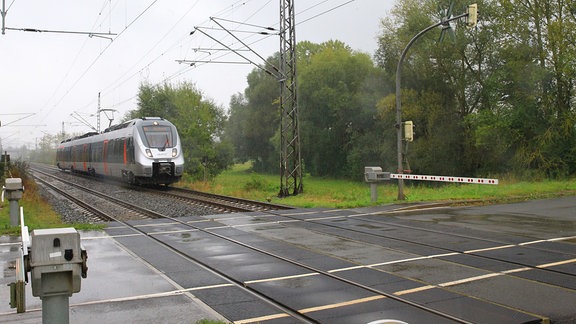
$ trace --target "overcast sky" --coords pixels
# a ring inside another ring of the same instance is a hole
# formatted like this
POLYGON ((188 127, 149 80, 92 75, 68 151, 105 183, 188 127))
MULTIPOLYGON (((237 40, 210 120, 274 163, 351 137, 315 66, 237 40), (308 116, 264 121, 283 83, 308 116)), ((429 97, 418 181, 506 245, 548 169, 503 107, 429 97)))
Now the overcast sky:
MULTIPOLYGON (((77 120, 82 119, 95 127, 99 92, 101 109, 115 109, 114 117, 117 123, 126 112, 136 108, 138 88, 142 82, 157 84, 168 80, 172 83, 186 81, 194 84, 206 97, 227 108, 231 96, 246 89, 246 76, 255 66, 247 64, 197 63, 191 67, 188 61, 247 62, 236 54, 225 51, 214 39, 236 49, 243 48, 233 37, 221 30, 211 17, 228 29, 261 56, 267 58, 279 50, 279 39, 278 35, 264 36, 252 33, 262 31, 258 26, 279 27, 280 0, 177 0, 163 1, 93 0, 89 1, 67 0, 52 1, 38 0, 6 0, 6 33, 0 36, 0 136, 3 148, 27 145, 31 148, 45 134, 56 134, 64 128, 67 133, 84 133, 92 130, 77 120), (96 34, 53 33, 49 31, 91 32, 96 34), (37 29, 45 32, 29 32, 12 29, 37 29), (197 25, 208 36, 198 31, 190 35, 197 25), (234 22, 242 22, 251 25, 240 25, 234 22), (117 35, 99 35, 108 33, 117 35)), ((380 19, 386 16, 395 2, 390 0, 295 0, 297 43, 304 40, 319 43, 333 39, 342 41, 354 49, 373 55, 377 47, 377 36, 380 31, 380 19)), ((263 63, 259 56, 241 51, 256 63, 263 63)), ((108 125, 108 119, 102 114, 102 130, 108 125)))

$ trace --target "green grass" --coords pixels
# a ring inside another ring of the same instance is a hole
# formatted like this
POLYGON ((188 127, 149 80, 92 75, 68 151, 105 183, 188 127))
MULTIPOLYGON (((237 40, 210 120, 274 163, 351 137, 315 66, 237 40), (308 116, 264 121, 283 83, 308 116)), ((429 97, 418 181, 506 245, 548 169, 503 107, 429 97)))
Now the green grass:
MULTIPOLYGON (((508 179, 500 179, 500 185, 450 184, 437 183, 433 184, 418 183, 406 184, 404 190, 407 200, 397 201, 397 181, 386 182, 378 185, 378 200, 373 204, 370 199, 370 187, 367 183, 356 181, 326 179, 307 176, 303 179, 304 193, 283 198, 278 198, 280 179, 279 175, 263 175, 250 172, 250 164, 242 164, 233 167, 210 182, 190 182, 185 179, 178 184, 179 186, 226 195, 298 207, 311 208, 319 207, 332 208, 348 208, 406 202, 448 202, 456 204, 481 204, 500 203, 565 196, 576 195, 576 179, 534 182, 521 182, 508 179)), ((37 194, 33 184, 27 184, 23 200, 19 203, 24 207, 25 221, 30 230, 38 228, 71 227, 81 230, 95 230, 102 229, 104 225, 74 224, 63 224, 58 214, 37 194)), ((8 234, 19 235, 20 231, 19 227, 11 227, 9 219, 9 204, 5 201, 0 207, 0 235, 8 234)))
MULTIPOLYGON (((279 175, 266 175, 251 173, 249 163, 236 166, 220 175, 213 182, 183 182, 179 185, 189 188, 221 194, 306 208, 322 207, 331 208, 347 208, 394 203, 399 203, 398 199, 397 181, 384 182, 378 185, 378 200, 373 204, 370 199, 370 186, 366 183, 358 181, 325 179, 307 176, 303 180, 304 194, 282 198, 278 198, 280 179, 279 175)), ((493 203, 555 197, 570 195, 576 195, 576 179, 534 182, 520 182, 509 179, 500 179, 499 185, 487 185, 467 184, 407 182, 404 188, 406 200, 401 202, 448 201, 456 203, 462 201, 493 203)))
MULTIPOLYGON (((23 208, 25 226, 28 226, 29 231, 36 229, 72 227, 81 230, 101 230, 105 225, 79 224, 67 224, 62 222, 60 217, 44 199, 39 196, 36 187, 32 182, 25 185, 26 190, 23 194, 23 199, 19 201, 19 205, 23 208)), ((0 235, 20 235, 20 226, 10 226, 10 213, 9 202, 0 203, 0 235)), ((18 211, 18 219, 20 219, 20 211, 18 211)))
MULTIPOLYGON (((40 199, 32 199, 26 198, 20 201, 20 206, 22 206, 24 211, 25 225, 28 226, 29 231, 36 229, 72 227, 78 230, 100 230, 104 228, 104 225, 82 224, 68 224, 61 221, 60 217, 51 207, 48 203, 40 199)), ((9 204, 7 201, 0 205, 0 235, 20 235, 20 226, 10 226, 10 217, 9 204)))

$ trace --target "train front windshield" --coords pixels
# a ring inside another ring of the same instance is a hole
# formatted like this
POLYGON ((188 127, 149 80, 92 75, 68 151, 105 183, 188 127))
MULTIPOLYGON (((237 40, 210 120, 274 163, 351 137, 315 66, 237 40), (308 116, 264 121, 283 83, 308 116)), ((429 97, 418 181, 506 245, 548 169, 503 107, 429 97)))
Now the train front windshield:
POLYGON ((173 133, 172 127, 165 125, 150 125, 146 126, 143 126, 142 129, 144 135, 143 138, 147 143, 147 147, 152 148, 166 149, 174 146, 174 142, 173 133))

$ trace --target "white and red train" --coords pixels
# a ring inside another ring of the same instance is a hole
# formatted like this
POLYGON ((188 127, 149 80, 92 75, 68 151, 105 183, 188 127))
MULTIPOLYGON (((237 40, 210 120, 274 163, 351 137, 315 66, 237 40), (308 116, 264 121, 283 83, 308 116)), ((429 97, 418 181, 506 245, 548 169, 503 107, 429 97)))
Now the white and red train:
POLYGON ((135 184, 169 185, 179 180, 183 174, 184 162, 179 135, 175 126, 168 121, 157 117, 144 117, 140 119, 134 119, 107 129, 102 133, 90 133, 60 142, 57 151, 56 164, 60 169, 86 173, 91 175, 118 178, 128 183, 135 184))

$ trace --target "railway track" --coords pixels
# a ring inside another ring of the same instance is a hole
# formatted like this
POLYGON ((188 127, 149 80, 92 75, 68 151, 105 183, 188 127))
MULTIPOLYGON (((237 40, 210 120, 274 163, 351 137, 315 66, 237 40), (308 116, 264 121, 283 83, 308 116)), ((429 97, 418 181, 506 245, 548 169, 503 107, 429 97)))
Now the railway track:
POLYGON ((36 175, 35 180, 78 206, 89 214, 102 221, 113 221, 135 219, 157 218, 157 214, 149 210, 126 202, 122 200, 75 183, 56 178, 52 175, 38 170, 34 171, 45 177, 51 178, 53 181, 49 181, 45 178, 36 175), (80 192, 88 193, 91 196, 89 201, 76 195, 70 193, 72 187, 80 192), (115 205, 116 209, 112 211, 105 211, 102 205, 115 205), (66 187, 55 185, 54 181, 66 186, 66 187), (112 213, 116 216, 111 216, 112 213))
POLYGON ((170 187, 159 191, 157 190, 146 189, 146 190, 180 199, 191 200, 200 203, 204 203, 208 205, 216 205, 232 212, 241 212, 268 211, 293 209, 293 207, 275 204, 266 203, 253 200, 242 199, 238 198, 214 194, 176 187, 170 187))
MULTIPOLYGON (((202 237, 202 240, 209 240, 211 246, 216 246, 220 249, 226 248, 236 253, 247 254, 246 259, 261 260, 265 258, 276 267, 281 266, 290 268, 302 277, 314 276, 316 280, 327 282, 331 285, 338 285, 344 290, 355 290, 357 294, 368 295, 362 300, 394 300, 404 307, 410 307, 419 312, 429 314, 429 318, 454 323, 472 323, 466 320, 395 295, 387 293, 345 278, 321 269, 306 264, 267 250, 256 245, 244 242, 226 234, 220 234, 221 228, 213 229, 205 229, 205 222, 199 222, 166 217, 170 224, 165 224, 175 236, 182 233, 182 237, 189 237, 193 232, 195 237, 202 237)), ((120 222, 123 233, 128 229, 143 235, 153 242, 159 244, 188 259, 192 262, 217 275, 241 290, 276 308, 278 312, 271 316, 264 316, 247 319, 236 323, 271 320, 277 318, 285 319, 289 317, 296 321, 303 323, 318 323, 323 322, 307 313, 310 311, 295 308, 285 301, 282 296, 278 296, 273 293, 263 291, 256 287, 259 283, 269 281, 266 279, 246 280, 238 277, 234 272, 233 267, 218 265, 214 265, 211 260, 215 255, 199 256, 182 249, 180 245, 165 237, 165 232, 160 232, 152 226, 148 225, 131 224, 130 222, 120 222)))
MULTIPOLYGON (((194 265, 220 278, 230 285, 276 309, 277 313, 268 316, 252 315, 241 319, 229 317, 239 323, 275 321, 275 319, 310 323, 325 322, 317 313, 321 307, 298 307, 303 304, 287 299, 278 288, 287 285, 301 285, 308 281, 317 281, 353 296, 361 296, 347 303, 336 303, 334 307, 355 307, 350 305, 375 304, 373 309, 360 308, 364 313, 385 308, 378 303, 396 303, 393 309, 405 308, 430 322, 468 323, 478 321, 466 314, 432 306, 428 301, 419 301, 410 297, 419 292, 457 289, 465 283, 505 276, 520 279, 528 272, 539 273, 545 285, 560 287, 561 280, 573 281, 573 275, 556 264, 572 264, 576 254, 571 250, 557 251, 556 240, 546 243, 519 241, 504 235, 488 239, 470 231, 453 232, 431 223, 416 227, 414 222, 405 222, 393 217, 384 219, 375 214, 355 214, 339 215, 340 211, 326 211, 324 215, 279 209, 259 211, 255 214, 176 218, 163 215, 153 216, 166 220, 162 222, 140 222, 116 220, 106 231, 129 249, 136 250, 146 247, 141 257, 161 268, 166 261, 157 263, 147 258, 154 245, 161 246, 184 258, 194 265), (403 265, 430 260, 470 268, 483 263, 501 270, 490 268, 474 270, 478 275, 464 281, 428 282, 421 278, 423 286, 391 292, 366 283, 365 278, 354 278, 349 274, 356 269, 374 270, 382 268, 382 276, 410 268, 403 265), (337 254, 337 245, 319 247, 295 240, 291 233, 295 229, 308 230, 311 237, 336 237, 335 241, 362 242, 377 246, 382 250, 401 250, 410 255, 397 261, 378 262, 347 267, 331 268, 319 266, 310 255, 301 262, 302 254, 317 253, 318 258, 337 254), (253 273, 238 274, 237 268, 249 267, 253 263, 275 268, 290 269, 289 274, 268 274, 266 269, 254 269, 253 273), (546 262, 539 263, 524 261, 524 254, 542 255, 546 262), (499 251, 521 249, 517 255, 501 256, 499 251), (299 251, 286 253, 288 245, 299 251), (265 234, 265 228, 272 229, 271 234, 265 234)), ((493 307, 501 307, 470 295, 474 303, 485 303, 493 307)), ((390 209, 389 214, 397 213, 401 208, 390 209)), ((454 299, 461 295, 453 293, 454 299)))
MULTIPOLYGON (((458 323, 470 323, 465 320, 395 295, 387 293, 306 264, 267 250, 250 243, 243 242, 225 234, 220 234, 218 229, 214 230, 206 229, 204 224, 167 216, 141 207, 103 193, 60 179, 53 175, 36 169, 42 176, 55 178, 68 185, 103 199, 112 204, 121 206, 127 210, 138 213, 138 217, 128 219, 105 213, 93 204, 82 202, 66 193, 66 189, 49 184, 44 180, 40 180, 43 184, 60 193, 65 195, 85 209, 101 218, 145 236, 150 240, 150 244, 159 244, 184 257, 191 263, 202 268, 211 273, 218 276, 230 284, 250 295, 275 308, 282 318, 289 317, 296 321, 304 323, 318 323, 319 320, 300 309, 294 307, 274 294, 261 291, 256 286, 259 280, 243 280, 234 275, 229 269, 216 266, 203 258, 182 250, 149 228, 133 223, 133 219, 152 219, 161 218, 171 223, 170 228, 178 227, 177 232, 195 233, 208 239, 216 246, 225 246, 230 249, 235 250, 241 249, 255 260, 266 258, 276 265, 283 265, 307 276, 314 276, 318 280, 328 282, 340 286, 345 290, 354 290, 358 294, 365 295, 367 300, 392 300, 400 304, 418 311, 429 314, 431 319, 443 319, 443 321, 458 323)), ((266 204, 242 201, 220 196, 204 195, 203 201, 207 200, 219 206, 224 205, 227 211, 263 211, 270 213, 270 207, 266 204), (259 207, 248 207, 255 205, 259 207)), ((164 195, 177 196, 181 199, 189 199, 190 191, 184 190, 174 190, 178 193, 160 191, 164 195)), ((289 209, 283 205, 281 209, 289 209)))
MULTIPOLYGON (((292 209, 292 207, 238 198, 219 195, 181 188, 173 187, 157 187, 153 188, 145 187, 137 187, 131 186, 130 189, 135 191, 146 192, 153 195, 157 195, 172 198, 196 206, 200 206, 211 209, 216 213, 247 212, 281 210, 292 209)), ((60 173, 67 173, 56 168, 35 164, 33 170, 42 174, 62 181, 63 179, 54 176, 53 172, 57 171, 60 173)), ((75 174, 94 181, 104 181, 113 183, 119 186, 128 186, 127 184, 109 179, 97 178, 80 174, 75 174)), ((73 185, 73 182, 68 181, 69 184, 73 185)))

